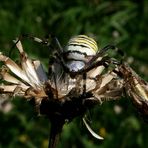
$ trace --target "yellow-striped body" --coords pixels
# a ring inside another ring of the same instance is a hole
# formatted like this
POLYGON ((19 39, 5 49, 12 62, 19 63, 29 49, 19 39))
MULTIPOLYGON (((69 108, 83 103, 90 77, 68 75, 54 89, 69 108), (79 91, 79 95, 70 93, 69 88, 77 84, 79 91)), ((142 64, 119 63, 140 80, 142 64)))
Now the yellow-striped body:
POLYGON ((95 55, 98 50, 98 48, 97 44, 95 40, 85 35, 78 35, 74 37, 69 40, 67 48, 68 51, 78 51, 82 53, 86 53, 88 56, 93 55, 95 55))
POLYGON ((67 65, 71 72, 72 71, 77 71, 81 69, 85 66, 85 62, 84 61, 88 60, 86 59, 87 55, 88 57, 90 56, 94 56, 98 50, 98 48, 97 44, 94 39, 91 38, 85 35, 78 35, 70 39, 67 45, 67 51, 71 51, 70 52, 68 56, 69 60, 70 59, 67 63, 67 65))

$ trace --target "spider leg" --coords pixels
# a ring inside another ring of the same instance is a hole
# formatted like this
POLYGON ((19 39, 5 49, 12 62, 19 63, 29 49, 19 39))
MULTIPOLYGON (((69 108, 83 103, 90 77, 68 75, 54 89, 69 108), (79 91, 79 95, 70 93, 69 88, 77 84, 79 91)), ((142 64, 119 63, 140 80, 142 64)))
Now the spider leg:
MULTIPOLYGON (((110 58, 106 56, 104 57, 99 61, 97 61, 91 64, 87 64, 84 68, 81 69, 76 72, 71 71, 73 72, 69 71, 69 72, 71 76, 80 75, 84 73, 89 72, 91 70, 100 66, 105 66, 103 67, 108 68, 109 64, 113 64, 117 65, 121 63, 120 62, 111 58, 110 58)), ((63 65, 65 68, 66 68, 65 65, 63 65)), ((66 69, 64 69, 66 70, 68 69, 66 69)))
POLYGON ((99 51, 98 50, 97 54, 87 63, 90 64, 95 61, 100 57, 103 57, 106 53, 107 51, 111 49, 112 50, 114 50, 118 53, 123 57, 124 57, 124 54, 122 50, 113 45, 108 45, 106 46, 99 51))
POLYGON ((50 48, 48 49, 52 48, 50 49, 55 49, 57 50, 59 54, 63 53, 63 49, 60 43, 56 37, 54 35, 50 34, 47 36, 45 36, 47 37, 43 39, 27 34, 22 34, 24 35, 20 35, 17 40, 18 41, 15 41, 14 45, 10 48, 9 55, 9 57, 11 57, 12 51, 18 42, 23 40, 25 39, 29 39, 33 41, 37 42, 46 46, 50 48), (56 44, 56 48, 55 47, 56 44))
POLYGON ((52 34, 48 34, 46 37, 46 40, 52 39, 50 40, 54 43, 53 44, 57 45, 57 49, 59 54, 63 53, 64 51, 59 41, 56 36, 52 34))

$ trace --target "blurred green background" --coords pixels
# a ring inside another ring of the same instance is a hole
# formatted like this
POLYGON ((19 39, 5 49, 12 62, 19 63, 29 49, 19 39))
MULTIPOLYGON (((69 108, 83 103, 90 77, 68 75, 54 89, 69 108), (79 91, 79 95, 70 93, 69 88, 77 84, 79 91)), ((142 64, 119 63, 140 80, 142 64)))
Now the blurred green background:
MULTIPOLYGON (((65 0, 29 0, 1 0, 0 5, 0 51, 4 52, 8 54, 10 49, 13 44, 12 40, 22 34, 29 34, 40 37, 43 37, 49 33, 53 33, 57 36, 63 47, 71 36, 78 34, 85 34, 94 36, 97 41, 100 48, 108 44, 112 43, 123 49, 127 56, 127 60, 140 76, 141 76, 146 80, 148 80, 148 29, 147 25, 148 21, 148 0, 120 0, 116 1, 112 0, 77 0, 73 1, 65 0)), ((92 110, 90 112, 90 117, 92 121, 92 128, 100 135, 104 136, 105 140, 101 141, 94 139, 85 128, 80 118, 75 119, 72 123, 65 125, 61 136, 58 148, 99 148, 130 148, 135 147, 140 148, 144 148, 148 147, 148 125, 144 122, 135 109, 128 98, 124 98, 118 101, 114 101, 103 103, 102 106, 97 106, 92 110)), ((45 117, 36 115, 30 103, 20 98, 12 99, 12 104, 6 108, 0 107, 0 148, 46 148, 48 143, 48 139, 50 127, 50 123, 45 117)), ((49 53, 48 49, 37 44, 26 41, 24 44, 26 48, 25 49, 30 56, 41 60, 47 68, 49 53)), ((13 57, 15 60, 15 50, 13 50, 13 57)))

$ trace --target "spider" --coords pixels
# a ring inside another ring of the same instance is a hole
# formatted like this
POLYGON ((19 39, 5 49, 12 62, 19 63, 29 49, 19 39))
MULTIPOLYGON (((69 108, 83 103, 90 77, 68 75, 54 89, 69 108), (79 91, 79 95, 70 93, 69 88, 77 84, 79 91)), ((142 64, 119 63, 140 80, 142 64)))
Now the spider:
MULTIPOLYGON (((109 56, 108 51, 111 49, 123 56, 122 51, 115 46, 111 45, 108 45, 103 48, 99 50, 97 44, 95 40, 85 35, 80 35, 72 37, 65 48, 62 47, 56 37, 52 36, 52 40, 42 39, 35 37, 26 35, 24 36, 47 46, 52 52, 49 64, 49 68, 48 77, 42 66, 41 62, 38 60, 33 60, 29 58, 26 52, 25 52, 21 43, 22 38, 16 39, 15 44, 19 50, 21 61, 21 66, 20 66, 8 57, 0 53, 0 61, 4 62, 5 67, 4 65, 1 69, 0 74, 3 80, 8 82, 0 85, 0 93, 4 95, 14 95, 22 96, 27 99, 34 98, 35 102, 37 108, 40 113, 46 115, 50 119, 51 123, 51 134, 50 143, 49 147, 55 147, 56 145, 57 138, 62 129, 64 123, 72 121, 76 116, 82 116, 83 121, 87 128, 93 136, 99 139, 104 139, 98 135, 94 133, 86 121, 85 114, 88 109, 99 103, 100 104, 107 100, 114 100, 119 99, 123 95, 124 89, 133 99, 134 103, 141 109, 140 101, 147 105, 146 101, 142 100, 147 100, 147 88, 142 86, 147 86, 146 82, 142 81, 135 74, 126 64, 122 63, 122 60, 118 60, 115 58, 109 56)), ((144 109, 144 114, 148 114, 147 113, 144 109)))
MULTIPOLYGON (((85 93, 86 87, 86 76, 87 78, 86 74, 92 81, 98 75, 99 75, 112 64, 116 65, 120 63, 116 60, 112 58, 108 57, 108 55, 107 51, 111 49, 114 50, 122 56, 123 56, 123 52, 115 46, 113 45, 108 45, 103 48, 100 50, 98 50, 98 46, 95 40, 92 38, 85 35, 78 35, 71 38, 65 48, 64 47, 63 49, 58 40, 55 36, 51 36, 50 35, 48 39, 43 39, 43 40, 39 38, 27 35, 23 35, 18 41, 22 38, 28 38, 35 41, 40 43, 49 47, 49 50, 53 53, 51 57, 50 56, 49 69, 48 74, 52 83, 59 93, 64 95, 68 92, 67 91, 74 87, 78 81, 75 79, 80 79, 84 81, 83 86, 83 93, 85 93)), ((57 93, 57 99, 60 99, 58 95, 57 93)))

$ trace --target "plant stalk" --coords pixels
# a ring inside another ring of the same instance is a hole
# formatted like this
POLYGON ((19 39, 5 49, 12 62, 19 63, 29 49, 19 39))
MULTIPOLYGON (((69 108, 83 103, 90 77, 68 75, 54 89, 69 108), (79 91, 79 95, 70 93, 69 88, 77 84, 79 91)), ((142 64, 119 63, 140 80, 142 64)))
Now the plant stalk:
POLYGON ((50 132, 49 143, 48 148, 57 148, 57 147, 59 140, 60 135, 64 124, 63 122, 58 122, 60 123, 56 122, 51 122, 51 127, 50 132))

